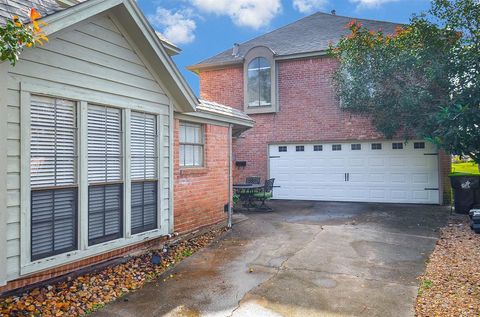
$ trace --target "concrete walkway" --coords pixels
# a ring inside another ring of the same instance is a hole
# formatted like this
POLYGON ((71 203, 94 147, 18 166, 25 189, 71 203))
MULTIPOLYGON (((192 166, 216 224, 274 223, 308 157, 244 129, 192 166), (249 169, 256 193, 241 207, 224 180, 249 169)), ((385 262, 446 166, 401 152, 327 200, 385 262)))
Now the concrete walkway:
POLYGON ((418 282, 416 278, 424 269, 426 259, 434 247, 437 237, 437 229, 447 223, 448 208, 435 206, 344 203, 275 201, 271 203, 276 211, 272 213, 253 213, 237 214, 234 229, 218 242, 182 262, 171 273, 173 277, 153 283, 117 302, 107 306, 95 316, 291 316, 414 316, 413 308, 418 282))

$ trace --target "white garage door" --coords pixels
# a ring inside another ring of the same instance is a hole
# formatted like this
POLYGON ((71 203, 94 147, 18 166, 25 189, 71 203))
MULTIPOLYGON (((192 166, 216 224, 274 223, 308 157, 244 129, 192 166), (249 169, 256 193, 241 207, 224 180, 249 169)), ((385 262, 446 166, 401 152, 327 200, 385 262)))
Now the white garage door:
POLYGON ((336 201, 412 203, 439 204, 438 165, 438 153, 436 147, 428 142, 418 141, 405 143, 401 142, 385 141, 381 142, 294 144, 278 144, 269 146, 269 176, 275 180, 274 198, 281 199, 336 201))

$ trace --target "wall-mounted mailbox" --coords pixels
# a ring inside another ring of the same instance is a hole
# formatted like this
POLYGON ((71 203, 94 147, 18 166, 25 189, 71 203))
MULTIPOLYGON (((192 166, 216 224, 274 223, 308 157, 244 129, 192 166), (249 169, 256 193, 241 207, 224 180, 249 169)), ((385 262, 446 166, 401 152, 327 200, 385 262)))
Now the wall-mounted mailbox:
POLYGON ((245 167, 246 165, 246 161, 236 161, 235 164, 237 167, 245 167))

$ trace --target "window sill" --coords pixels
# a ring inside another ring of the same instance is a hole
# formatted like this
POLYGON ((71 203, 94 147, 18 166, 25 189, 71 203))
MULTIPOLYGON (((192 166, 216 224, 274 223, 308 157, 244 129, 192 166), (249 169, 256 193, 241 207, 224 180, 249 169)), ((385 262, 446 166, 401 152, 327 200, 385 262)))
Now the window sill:
POLYGON ((162 229, 160 228, 133 235, 126 238, 121 238, 90 246, 83 250, 75 250, 70 252, 64 253, 34 261, 22 264, 20 268, 20 277, 36 273, 42 270, 50 269, 86 259, 90 257, 99 255, 135 244, 141 243, 150 240, 159 238, 165 236, 169 233, 166 228, 162 229))
POLYGON ((183 176, 196 175, 200 175, 208 173, 208 168, 206 167, 181 167, 180 170, 180 175, 183 176))
POLYGON ((245 108, 244 109, 246 114, 258 114, 271 113, 275 113, 277 112, 275 106, 273 105, 271 106, 263 106, 253 107, 245 106, 245 108))

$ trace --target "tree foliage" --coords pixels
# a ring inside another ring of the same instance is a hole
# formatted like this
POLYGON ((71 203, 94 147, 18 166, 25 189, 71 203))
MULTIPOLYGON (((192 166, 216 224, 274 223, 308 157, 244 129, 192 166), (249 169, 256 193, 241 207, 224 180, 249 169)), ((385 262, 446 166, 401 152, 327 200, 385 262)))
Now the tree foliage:
POLYGON ((45 25, 44 23, 37 21, 41 16, 33 7, 30 11, 30 24, 25 24, 20 20, 18 16, 14 16, 11 20, 7 21, 5 25, 0 27, 0 62, 7 61, 7 60, 13 65, 15 65, 24 47, 31 47, 37 44, 43 44, 43 41, 48 41, 48 39, 45 35, 40 25, 45 25))
POLYGON ((431 10, 426 14, 412 17, 409 24, 397 27, 395 34, 387 34, 379 30, 369 30, 354 20, 347 26, 351 32, 334 47, 330 47, 330 53, 339 59, 340 63, 334 77, 338 97, 344 110, 369 117, 376 129, 388 138, 402 137, 406 140, 416 137, 422 137, 435 143, 449 152, 457 154, 467 154, 480 163, 480 76, 480 3, 476 0, 433 0, 431 10))

